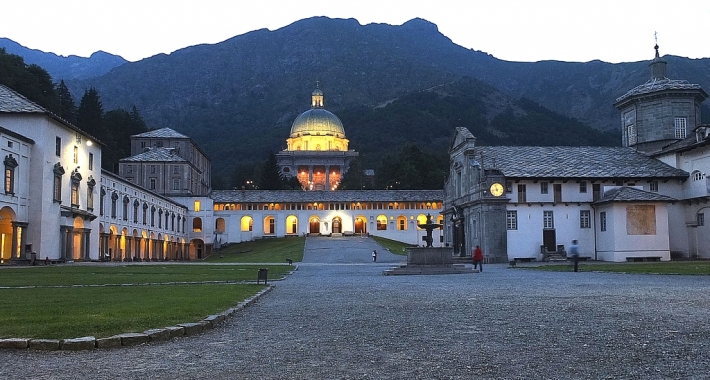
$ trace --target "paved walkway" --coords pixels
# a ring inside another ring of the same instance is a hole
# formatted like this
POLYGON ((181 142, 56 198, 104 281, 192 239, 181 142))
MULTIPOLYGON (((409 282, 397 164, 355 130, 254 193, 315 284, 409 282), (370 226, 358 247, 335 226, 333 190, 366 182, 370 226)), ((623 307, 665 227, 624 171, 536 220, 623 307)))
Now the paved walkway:
POLYGON ((308 238, 304 261, 295 273, 277 284, 274 290, 218 328, 201 335, 135 347, 77 352, 0 351, 0 378, 58 379, 63 378, 126 379, 395 379, 547 378, 552 379, 707 379, 710 372, 710 276, 631 275, 587 272, 554 273, 525 269, 509 269, 504 265, 488 265, 481 274, 430 276, 382 276, 382 271, 403 259, 385 251, 369 239, 353 238, 342 239, 308 238), (371 249, 379 249, 378 263, 371 263, 371 249))

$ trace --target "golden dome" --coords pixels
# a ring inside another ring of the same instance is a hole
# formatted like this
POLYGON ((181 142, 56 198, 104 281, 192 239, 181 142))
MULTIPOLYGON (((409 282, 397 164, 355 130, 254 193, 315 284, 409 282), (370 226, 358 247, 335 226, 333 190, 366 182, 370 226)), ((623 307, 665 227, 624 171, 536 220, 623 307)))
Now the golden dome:
POLYGON ((292 126, 290 136, 295 137, 305 135, 329 135, 339 137, 345 137, 344 129, 342 123, 338 117, 332 113, 322 108, 314 108, 303 113, 297 117, 292 126))

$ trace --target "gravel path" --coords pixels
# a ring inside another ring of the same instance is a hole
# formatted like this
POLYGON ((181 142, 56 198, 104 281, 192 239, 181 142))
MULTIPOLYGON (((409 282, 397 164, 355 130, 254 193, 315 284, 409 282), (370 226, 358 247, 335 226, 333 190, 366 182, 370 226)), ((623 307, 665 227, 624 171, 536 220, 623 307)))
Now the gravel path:
POLYGON ((383 276, 381 272, 403 259, 380 248, 371 239, 351 238, 336 239, 308 238, 304 261, 295 273, 277 284, 275 289, 218 328, 198 336, 140 346, 82 352, 0 351, 0 378, 183 379, 403 379, 537 378, 562 379, 710 379, 710 276, 631 275, 585 272, 552 273, 488 264, 480 274, 425 276, 383 276), (371 263, 371 249, 378 249, 378 263, 371 263))

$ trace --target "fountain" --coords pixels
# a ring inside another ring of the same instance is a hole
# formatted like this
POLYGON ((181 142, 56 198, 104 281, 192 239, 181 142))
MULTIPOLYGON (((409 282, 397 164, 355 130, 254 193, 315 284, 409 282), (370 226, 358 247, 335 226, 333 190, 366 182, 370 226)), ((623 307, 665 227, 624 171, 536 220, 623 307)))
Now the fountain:
POLYGON ((407 249, 407 264, 386 270, 382 273, 385 275, 403 275, 426 274, 450 274, 473 273, 480 272, 462 264, 453 264, 453 248, 449 247, 433 247, 432 231, 437 228, 441 228, 442 224, 434 223, 431 219, 431 215, 428 213, 426 222, 417 224, 421 228, 426 230, 426 247, 413 247, 407 249))

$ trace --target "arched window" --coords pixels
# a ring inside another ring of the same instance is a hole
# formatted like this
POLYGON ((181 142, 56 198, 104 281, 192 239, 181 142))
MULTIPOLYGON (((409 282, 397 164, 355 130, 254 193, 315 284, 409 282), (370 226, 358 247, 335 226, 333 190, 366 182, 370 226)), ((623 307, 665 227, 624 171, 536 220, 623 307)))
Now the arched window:
POLYGON ((243 216, 241 220, 241 231, 245 232, 249 232, 252 231, 253 225, 253 219, 249 216, 243 216))
POLYGON ((377 224, 377 230, 386 230, 387 228, 387 217, 384 215, 379 215, 377 218, 376 222, 377 224))
POLYGON ((264 234, 271 235, 275 233, 275 219, 271 216, 267 216, 264 220, 264 234))
POLYGON ((202 232, 202 219, 200 218, 194 218, 193 221, 193 232, 202 232))
POLYGON ((215 231, 218 233, 224 233, 226 224, 224 218, 217 218, 215 224, 215 231))
POLYGON ((407 229, 407 217, 402 215, 397 218, 397 230, 402 231, 408 230, 407 229))

